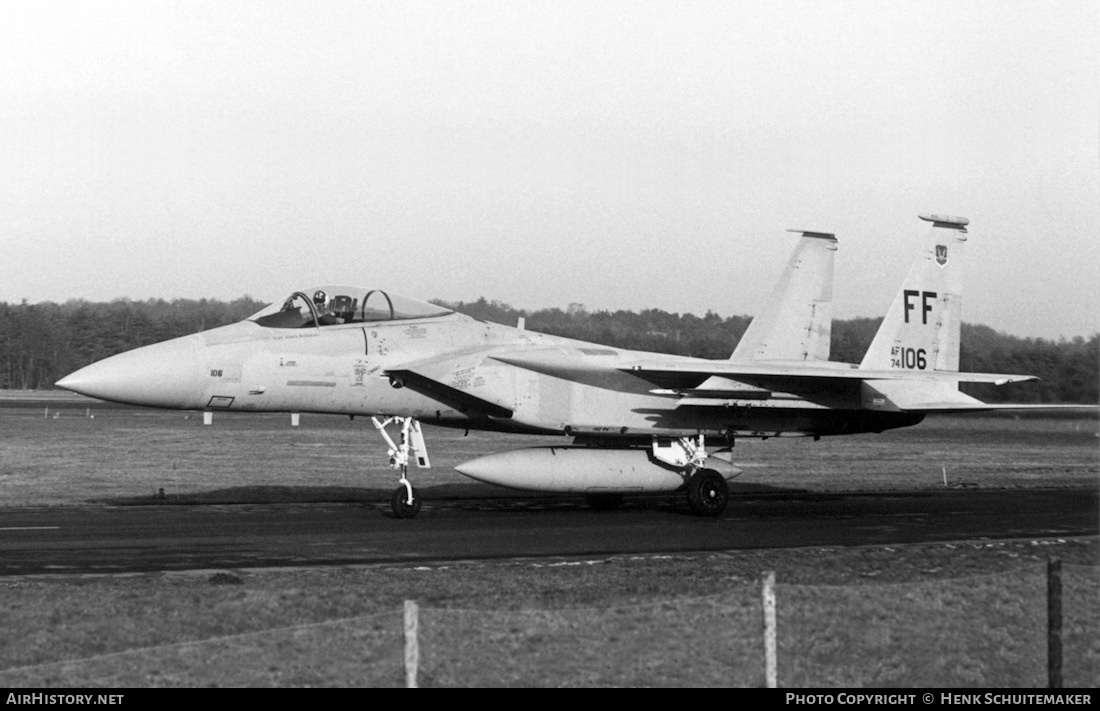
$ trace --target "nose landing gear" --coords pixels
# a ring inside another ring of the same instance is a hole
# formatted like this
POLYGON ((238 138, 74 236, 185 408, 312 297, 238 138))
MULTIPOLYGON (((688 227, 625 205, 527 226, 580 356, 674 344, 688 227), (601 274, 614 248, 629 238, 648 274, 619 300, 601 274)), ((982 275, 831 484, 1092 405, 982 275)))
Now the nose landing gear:
POLYGON ((372 416, 372 422, 389 446, 389 466, 400 473, 399 485, 391 497, 391 508, 395 516, 402 519, 415 517, 419 513, 422 503, 422 498, 408 479, 408 466, 410 459, 410 453, 415 456, 416 465, 420 468, 430 468, 430 462, 427 455, 426 447, 419 423, 412 417, 389 417, 382 421, 372 416), (400 444, 396 444, 385 428, 392 423, 396 423, 400 428, 400 444))

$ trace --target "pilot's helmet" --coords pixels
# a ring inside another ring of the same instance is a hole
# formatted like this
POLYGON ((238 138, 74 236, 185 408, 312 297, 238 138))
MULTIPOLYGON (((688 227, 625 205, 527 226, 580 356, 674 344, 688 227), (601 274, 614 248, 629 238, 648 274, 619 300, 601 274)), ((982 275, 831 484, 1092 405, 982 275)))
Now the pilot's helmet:
POLYGON ((324 306, 327 300, 327 296, 325 292, 321 290, 317 290, 313 296, 313 300, 316 305, 320 306, 324 306))

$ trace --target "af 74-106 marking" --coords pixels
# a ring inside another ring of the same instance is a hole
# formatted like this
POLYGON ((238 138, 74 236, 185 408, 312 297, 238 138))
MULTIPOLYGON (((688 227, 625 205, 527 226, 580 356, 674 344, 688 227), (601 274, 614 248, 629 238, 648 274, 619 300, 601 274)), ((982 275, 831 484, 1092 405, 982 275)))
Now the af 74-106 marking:
POLYGON ((571 444, 494 454, 463 463, 456 470, 475 479, 513 488, 584 494, 594 507, 613 507, 629 493, 685 490, 693 509, 703 515, 720 515, 728 499, 727 480, 738 473, 729 449, 739 437, 822 436, 882 431, 917 424, 930 412, 994 409, 958 390, 960 381, 1003 383, 1034 379, 1030 376, 958 372, 963 249, 967 219, 922 214, 932 224, 922 249, 860 365, 829 362, 833 263, 838 241, 830 234, 804 230, 763 312, 755 318, 728 360, 711 360, 626 350, 480 321, 438 306, 367 288, 324 286, 297 291, 239 323, 126 352, 85 367, 57 382, 60 387, 101 399, 160 408, 239 412, 310 412, 370 416, 388 444, 391 464, 401 475, 391 503, 397 517, 415 517, 422 499, 407 477, 409 462, 430 466, 419 422, 462 428, 571 437, 571 444), (396 426, 398 442, 387 430, 396 426))

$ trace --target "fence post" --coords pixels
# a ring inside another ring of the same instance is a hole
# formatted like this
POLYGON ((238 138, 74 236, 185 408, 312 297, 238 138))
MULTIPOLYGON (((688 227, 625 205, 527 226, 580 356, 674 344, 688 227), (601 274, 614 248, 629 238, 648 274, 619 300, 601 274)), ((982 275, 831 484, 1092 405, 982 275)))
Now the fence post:
POLYGON ((1061 562, 1059 558, 1048 558, 1047 575, 1048 644, 1048 688, 1062 688, 1062 595, 1061 562))
POLYGON ((776 612, 775 577, 774 571, 769 571, 764 574, 762 589, 763 603, 765 682, 766 688, 777 688, 776 612))
POLYGON ((419 652, 418 647, 418 607, 415 601, 407 599, 404 603, 404 635, 405 649, 404 660, 406 688, 418 688, 417 677, 419 652))

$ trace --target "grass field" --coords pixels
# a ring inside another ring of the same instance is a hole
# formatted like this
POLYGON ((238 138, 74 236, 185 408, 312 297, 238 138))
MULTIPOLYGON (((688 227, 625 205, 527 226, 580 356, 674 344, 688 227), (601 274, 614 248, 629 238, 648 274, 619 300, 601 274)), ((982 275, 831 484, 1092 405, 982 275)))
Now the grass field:
MULTIPOLYGON (((205 427, 199 414, 98 407, 61 400, 49 407, 0 407, 0 505, 58 505, 151 496, 162 488, 167 496, 260 501, 278 497, 296 500, 339 500, 379 497, 387 501, 398 477, 387 467, 386 446, 368 419, 302 414, 300 427, 291 427, 289 415, 216 414, 213 424, 205 427)), ((738 441, 734 459, 745 471, 734 483, 742 487, 766 486, 815 490, 913 490, 949 486, 1015 487, 1022 486, 1095 486, 1100 478, 1100 441, 1096 417, 1027 418, 958 416, 932 417, 915 427, 883 433, 821 439, 795 438, 738 441)), ((453 471, 454 464, 492 452, 542 444, 568 444, 568 438, 520 436, 424 427, 433 468, 411 472, 418 487, 446 487, 449 492, 507 493, 497 488, 479 485, 453 471)))
MULTIPOLYGON (((708 555, 609 557, 591 560, 526 560, 422 566, 376 566, 0 579, 0 686, 398 686, 402 684, 402 602, 414 598, 421 606, 422 686, 562 685, 755 686, 762 684, 759 577, 775 570, 779 586, 779 684, 804 687, 937 686, 1035 687, 1045 685, 1045 564, 1052 555, 1065 561, 1065 684, 1085 688, 1100 685, 1100 584, 1096 538, 734 552, 708 555)), ((0 503, 7 506, 126 502, 148 498, 161 488, 171 499, 196 501, 387 500, 396 478, 385 464, 385 448, 369 421, 302 415, 301 427, 291 428, 288 416, 218 416, 209 428, 195 415, 84 406, 61 398, 50 405, 0 407, 0 503)), ((1100 446, 1096 418, 967 417, 934 418, 907 430, 834 439, 739 441, 735 457, 745 470, 734 489, 768 486, 814 490, 916 490, 948 486, 1005 487, 1096 487, 1100 446)), ((538 444, 538 439, 432 429, 426 431, 433 469, 413 472, 427 496, 511 495, 464 479, 450 468, 459 461, 493 451, 538 444)))

